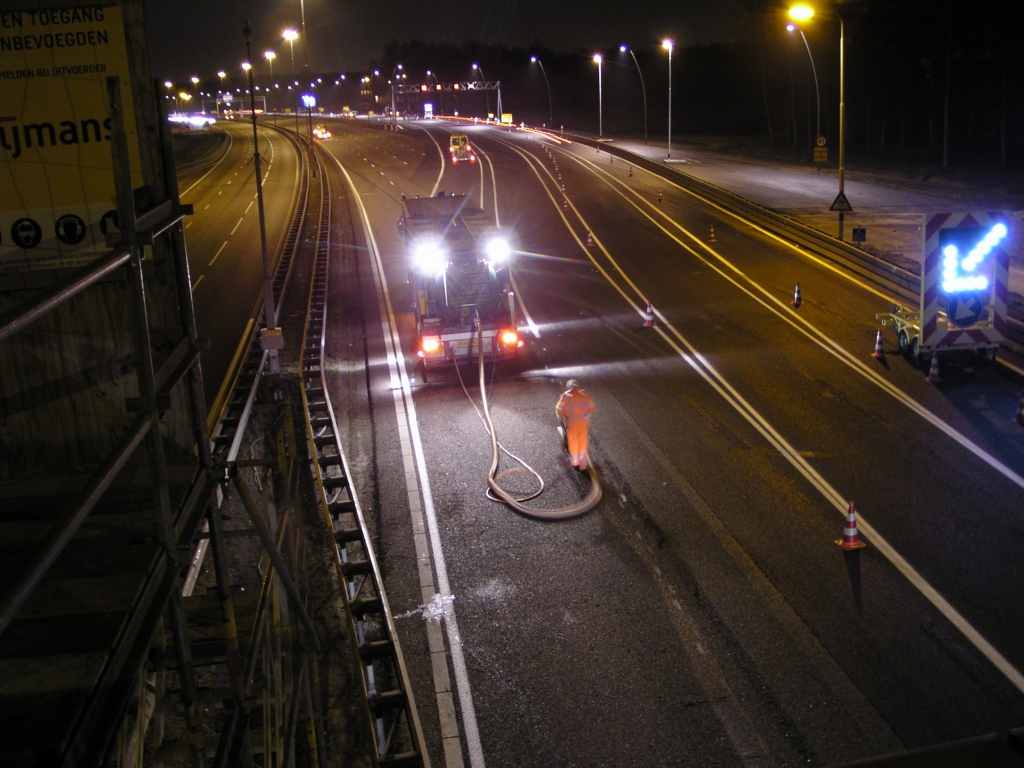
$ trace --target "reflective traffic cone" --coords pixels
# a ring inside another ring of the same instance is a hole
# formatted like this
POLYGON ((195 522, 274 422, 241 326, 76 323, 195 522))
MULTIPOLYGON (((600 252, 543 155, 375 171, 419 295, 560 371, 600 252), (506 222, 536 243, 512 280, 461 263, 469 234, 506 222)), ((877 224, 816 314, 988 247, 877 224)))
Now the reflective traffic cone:
POLYGON ((1021 395, 1020 401, 1017 412, 1016 417, 1016 421, 1018 425, 1024 427, 1024 390, 1022 390, 1021 395))
POLYGON ((609 155, 609 160, 610 164, 613 164, 614 160, 614 156, 610 154, 609 155))
POLYGON ((845 550, 850 551, 866 547, 866 543, 860 540, 857 526, 854 502, 851 500, 849 504, 848 512, 842 538, 834 542, 845 550))
POLYGON ((654 326, 654 317, 652 304, 648 301, 647 305, 644 324, 644 327, 650 327, 654 326))
POLYGON ((802 300, 800 288, 799 283, 796 283, 792 304, 797 309, 801 306, 802 300))
POLYGON ((930 383, 940 383, 941 379, 939 375, 939 371, 938 356, 937 352, 933 351, 927 379, 930 383))
POLYGON ((588 230, 586 242, 587 247, 593 247, 594 245, 594 241, 592 235, 593 234, 589 231, 588 230))
POLYGON ((708 242, 713 243, 717 242, 717 241, 714 230, 713 225, 711 225, 710 230, 710 234, 708 240, 708 242))
POLYGON ((662 189, 659 188, 658 193, 658 203, 661 203, 663 200, 663 193, 662 189))
POLYGON ((629 166, 628 175, 628 177, 632 177, 633 175, 633 171, 632 166, 629 166))
POLYGON ((563 198, 563 210, 568 210, 569 207, 567 198, 563 198))
POLYGON ((885 355, 883 347, 882 334, 881 329, 877 330, 875 346, 872 356, 876 359, 882 359, 885 355))

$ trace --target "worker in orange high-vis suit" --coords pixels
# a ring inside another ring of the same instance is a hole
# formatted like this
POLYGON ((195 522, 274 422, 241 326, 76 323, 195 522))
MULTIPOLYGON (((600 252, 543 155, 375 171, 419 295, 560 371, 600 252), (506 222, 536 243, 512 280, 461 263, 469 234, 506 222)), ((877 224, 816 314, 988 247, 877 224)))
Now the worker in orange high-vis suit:
POLYGON ((596 409, 593 401, 587 392, 581 388, 576 380, 568 380, 567 385, 568 389, 560 397, 556 405, 556 413, 562 421, 565 431, 569 453, 574 467, 584 470, 588 468, 589 461, 588 450, 588 439, 590 415, 596 409))

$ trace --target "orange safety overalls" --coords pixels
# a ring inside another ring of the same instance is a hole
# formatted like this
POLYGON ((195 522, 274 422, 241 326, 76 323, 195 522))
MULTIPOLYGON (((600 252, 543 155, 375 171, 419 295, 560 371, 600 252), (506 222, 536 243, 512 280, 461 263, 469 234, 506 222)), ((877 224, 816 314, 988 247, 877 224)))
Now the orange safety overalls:
POLYGON ((573 466, 583 470, 587 469, 589 461, 587 447, 590 415, 596 408, 589 394, 584 390, 575 387, 568 390, 561 395, 556 405, 556 413, 564 422, 568 447, 573 466))

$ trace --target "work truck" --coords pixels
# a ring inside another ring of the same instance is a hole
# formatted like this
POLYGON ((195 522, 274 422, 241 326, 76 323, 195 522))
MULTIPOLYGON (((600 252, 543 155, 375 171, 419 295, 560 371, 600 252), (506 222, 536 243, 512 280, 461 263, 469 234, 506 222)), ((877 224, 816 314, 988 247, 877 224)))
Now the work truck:
POLYGON ((471 147, 467 134, 456 133, 451 135, 449 148, 451 157, 453 164, 460 162, 476 162, 476 157, 471 147))
POLYGON ((515 300, 511 287, 511 249, 508 240, 484 210, 471 204, 467 195, 448 195, 442 190, 433 198, 402 198, 402 215, 398 223, 399 232, 404 235, 416 326, 415 350, 426 370, 464 361, 475 361, 481 351, 475 322, 479 319, 483 334, 482 351, 485 359, 493 361, 515 357, 523 343, 517 331, 515 300))
POLYGON ((920 302, 916 307, 893 305, 892 311, 875 315, 883 326, 892 325, 896 333, 898 350, 919 364, 924 356, 970 353, 995 356, 1006 329, 1009 256, 1008 252, 1009 218, 1005 212, 974 211, 970 212, 926 214, 922 227, 923 239, 920 302))

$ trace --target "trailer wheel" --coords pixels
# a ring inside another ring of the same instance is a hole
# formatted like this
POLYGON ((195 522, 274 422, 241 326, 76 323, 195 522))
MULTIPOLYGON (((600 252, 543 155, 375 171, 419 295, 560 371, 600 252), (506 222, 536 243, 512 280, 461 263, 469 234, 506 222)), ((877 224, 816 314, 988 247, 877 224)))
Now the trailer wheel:
POLYGON ((899 330, 897 338, 899 353, 904 356, 908 354, 910 347, 909 339, 905 330, 899 330))
POLYGON ((915 337, 912 341, 910 347, 910 354, 915 366, 921 367, 921 357, 919 337, 915 337))

